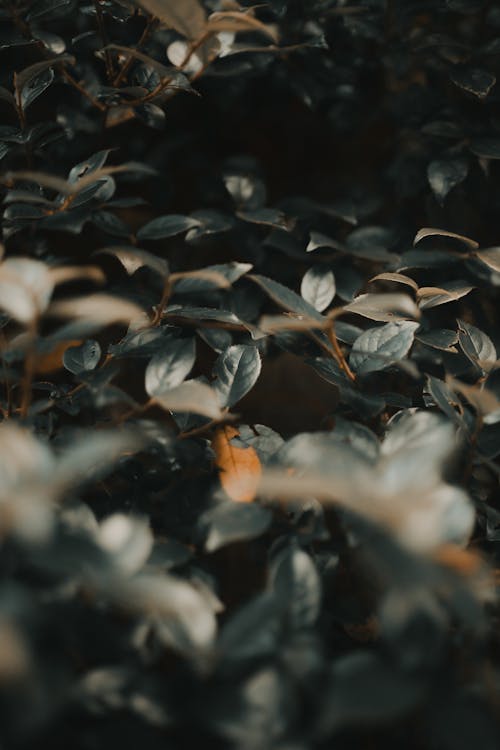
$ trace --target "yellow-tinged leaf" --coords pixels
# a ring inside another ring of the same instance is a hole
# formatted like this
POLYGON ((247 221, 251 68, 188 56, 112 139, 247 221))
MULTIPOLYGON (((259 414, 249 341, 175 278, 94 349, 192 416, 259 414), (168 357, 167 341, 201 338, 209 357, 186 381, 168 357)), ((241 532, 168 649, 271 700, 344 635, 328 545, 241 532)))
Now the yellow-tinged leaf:
POLYGON ((224 426, 216 430, 212 443, 212 447, 216 457, 215 463, 219 470, 221 484, 227 495, 236 502, 251 502, 255 498, 262 471, 261 463, 256 452, 252 447, 242 448, 231 444, 231 440, 239 435, 238 430, 231 426, 224 426))

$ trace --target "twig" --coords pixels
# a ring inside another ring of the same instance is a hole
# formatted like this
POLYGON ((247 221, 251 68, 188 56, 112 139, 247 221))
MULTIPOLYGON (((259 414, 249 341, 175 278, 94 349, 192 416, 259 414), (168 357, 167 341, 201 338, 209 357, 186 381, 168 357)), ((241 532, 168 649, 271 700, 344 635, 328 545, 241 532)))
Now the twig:
MULTIPOLYGON (((153 29, 156 25, 157 19, 151 16, 148 20, 141 36, 137 43, 135 49, 138 50, 143 46, 153 29)), ((134 59, 133 55, 128 55, 118 73, 113 81, 113 86, 118 86, 122 81, 128 72, 132 64, 134 59)))
MULTIPOLYGON (((100 5, 100 0, 94 0, 94 6, 96 13, 97 22, 102 42, 105 48, 109 42, 101 6, 100 5)), ((105 61, 107 77, 109 82, 112 83, 114 76, 114 72, 112 58, 108 49, 105 49, 105 61)))
POLYGON ((151 321, 151 327, 157 326, 160 322, 164 311, 168 304, 172 289, 172 284, 170 279, 168 278, 165 282, 163 293, 159 304, 151 321))
POLYGON ((327 330, 327 334, 339 365, 351 382, 356 382, 356 377, 350 368, 344 356, 336 335, 333 320, 331 326, 327 330))
POLYGON ((31 324, 29 329, 30 341, 29 347, 26 354, 25 361, 25 370, 23 379, 21 385, 21 392, 20 415, 22 419, 26 419, 32 398, 32 384, 35 370, 36 356, 36 338, 38 327, 38 321, 34 320, 31 324))

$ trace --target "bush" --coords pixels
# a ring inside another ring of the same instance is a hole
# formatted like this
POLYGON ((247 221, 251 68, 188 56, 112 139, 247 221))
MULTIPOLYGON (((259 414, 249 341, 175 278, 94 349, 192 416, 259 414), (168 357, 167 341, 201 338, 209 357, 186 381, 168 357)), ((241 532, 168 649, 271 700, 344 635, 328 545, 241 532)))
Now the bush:
POLYGON ((0 9, 0 146, 4 252, 0 266, 1 351, 0 500, 0 730, 3 748, 188 748, 381 748, 492 749, 497 746, 499 673, 495 566, 499 539, 500 369, 498 364, 500 259, 498 243, 500 8, 487 0, 354 0, 270 0, 254 7, 225 0, 4 0, 0 9))

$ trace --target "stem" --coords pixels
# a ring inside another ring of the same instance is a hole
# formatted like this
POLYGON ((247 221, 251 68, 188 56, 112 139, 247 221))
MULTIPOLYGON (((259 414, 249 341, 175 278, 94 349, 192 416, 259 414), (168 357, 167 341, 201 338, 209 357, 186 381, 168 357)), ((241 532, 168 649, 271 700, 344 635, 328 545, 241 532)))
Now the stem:
POLYGON ((351 382, 356 382, 356 377, 350 368, 345 358, 335 333, 334 322, 332 321, 330 326, 327 330, 327 334, 333 350, 335 357, 337 360, 340 367, 351 382))
POLYGON ((11 415, 12 409, 12 396, 10 384, 8 377, 5 361, 3 354, 7 346, 6 338, 3 329, 0 333, 0 343, 2 363, 2 369, 4 384, 6 400, 6 410, 4 410, 4 417, 8 419, 11 415))
POLYGON ((27 417, 32 398, 32 384, 35 370, 36 356, 36 349, 35 345, 38 326, 38 321, 36 320, 31 323, 29 331, 30 337, 30 343, 26 354, 25 363, 25 368, 24 377, 21 386, 21 394, 20 415, 23 420, 27 417))
POLYGON ((138 416, 146 411, 150 408, 156 404, 153 398, 150 398, 145 404, 134 407, 120 416, 117 421, 117 424, 121 424, 132 417, 138 416))
MULTIPOLYGON (((113 85, 116 87, 120 84, 128 72, 133 62, 134 58, 132 55, 128 55, 121 68, 113 81, 113 85)), ((150 17, 136 46, 137 51, 144 44, 156 24, 156 20, 154 17, 150 17)))
MULTIPOLYGON (((94 7, 96 11, 97 22, 103 46, 107 46, 109 42, 101 6, 100 5, 100 0, 94 0, 94 7)), ((109 50, 105 50, 105 61, 107 78, 110 83, 113 81, 114 76, 114 72, 112 60, 109 50)))
POLYGON ((169 278, 165 283, 164 289, 162 297, 151 322, 151 327, 157 326, 160 322, 164 311, 168 304, 172 289, 172 284, 169 278))
POLYGON ((96 99, 93 95, 89 92, 68 72, 63 65, 61 68, 61 73, 65 80, 77 90, 86 98, 98 109, 103 112, 107 111, 107 107, 96 99))

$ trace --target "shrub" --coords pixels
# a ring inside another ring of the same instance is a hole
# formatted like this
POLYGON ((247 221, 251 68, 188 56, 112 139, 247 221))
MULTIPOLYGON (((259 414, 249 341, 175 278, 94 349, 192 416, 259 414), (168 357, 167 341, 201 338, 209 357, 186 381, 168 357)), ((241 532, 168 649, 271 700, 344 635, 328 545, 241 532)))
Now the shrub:
POLYGON ((0 500, 0 695, 2 748, 187 748, 199 743, 213 748, 446 748, 497 747, 499 674, 495 567, 500 520, 498 501, 500 437, 498 200, 500 9, 489 1, 275 0, 253 7, 228 0, 4 0, 0 8, 0 140, 3 252, 0 268, 1 349, 0 500))

